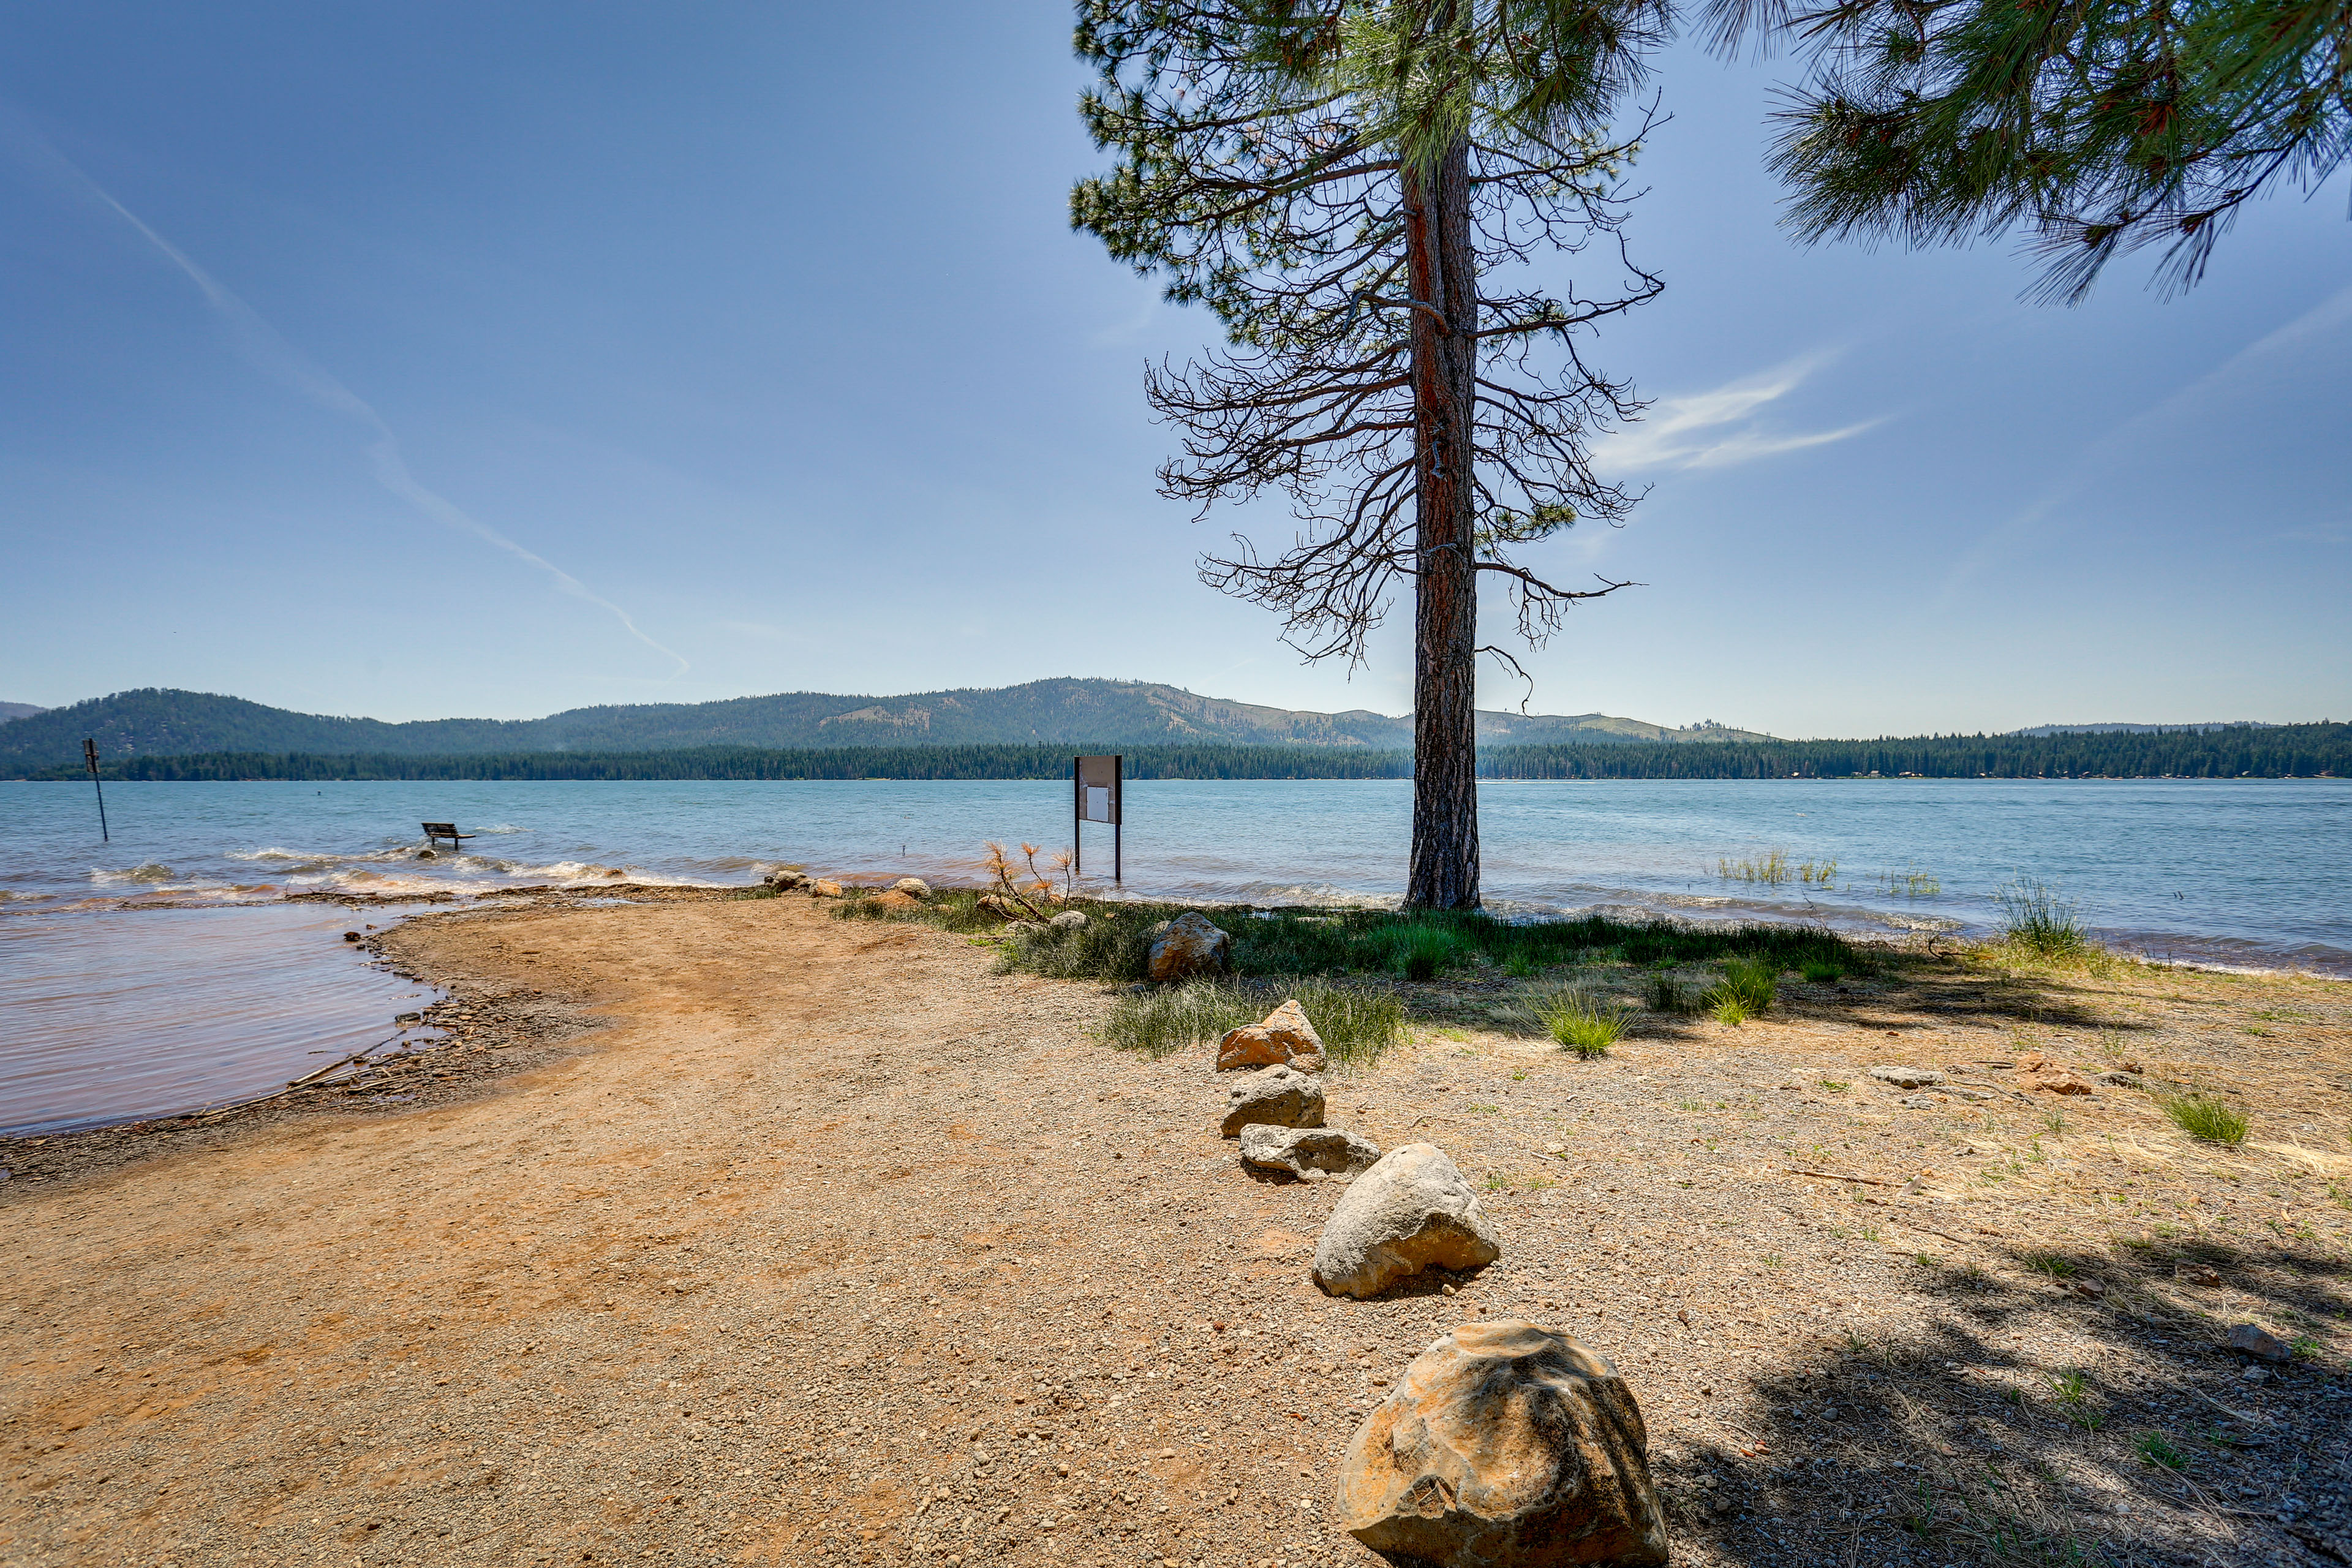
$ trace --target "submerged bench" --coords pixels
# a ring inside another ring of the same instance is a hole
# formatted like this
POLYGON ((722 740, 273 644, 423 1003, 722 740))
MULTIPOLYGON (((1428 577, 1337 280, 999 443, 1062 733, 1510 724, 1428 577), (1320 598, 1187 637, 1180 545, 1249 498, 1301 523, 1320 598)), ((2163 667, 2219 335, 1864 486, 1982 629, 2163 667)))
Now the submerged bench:
POLYGON ((470 838, 478 835, 463 835, 457 832, 454 824, 425 822, 421 825, 428 838, 428 846, 443 838, 450 839, 454 847, 465 839, 470 838))

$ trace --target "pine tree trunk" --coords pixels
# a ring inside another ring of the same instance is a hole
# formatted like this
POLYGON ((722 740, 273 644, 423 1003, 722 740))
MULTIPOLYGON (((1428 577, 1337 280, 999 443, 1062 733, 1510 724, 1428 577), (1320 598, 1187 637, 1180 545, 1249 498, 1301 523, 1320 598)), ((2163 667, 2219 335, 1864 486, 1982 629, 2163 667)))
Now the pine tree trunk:
POLYGON ((1475 378, 1477 305, 1471 230, 1467 142, 1450 146, 1430 171, 1407 170, 1404 189, 1413 296, 1444 316, 1415 310, 1412 355, 1416 422, 1416 555, 1413 820, 1407 908, 1471 910, 1480 903, 1475 700, 1476 630, 1472 425, 1475 378))

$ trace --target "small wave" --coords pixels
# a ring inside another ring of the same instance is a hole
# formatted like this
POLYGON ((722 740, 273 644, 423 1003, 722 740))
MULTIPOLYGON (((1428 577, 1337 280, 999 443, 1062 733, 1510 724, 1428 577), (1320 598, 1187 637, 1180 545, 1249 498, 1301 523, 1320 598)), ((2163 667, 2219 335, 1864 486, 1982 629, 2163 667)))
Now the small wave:
POLYGON ((446 884, 430 878, 358 868, 329 871, 323 874, 289 877, 287 881, 289 886, 345 889, 374 894, 446 891, 446 884))
POLYGON ((232 860, 244 861, 279 861, 306 862, 328 860, 334 858, 310 852, 292 850, 276 847, 269 847, 253 850, 226 852, 225 858, 232 860))
POLYGON ((1964 922, 1958 920, 1940 917, 1913 916, 1890 912, 1872 912, 1865 917, 1876 923, 1894 930, 1922 932, 1947 932, 1964 929, 1964 922))
POLYGON ((180 876, 173 868, 157 862, 149 861, 125 870, 92 869, 90 880, 97 885, 118 885, 128 882, 155 885, 173 882, 180 876))

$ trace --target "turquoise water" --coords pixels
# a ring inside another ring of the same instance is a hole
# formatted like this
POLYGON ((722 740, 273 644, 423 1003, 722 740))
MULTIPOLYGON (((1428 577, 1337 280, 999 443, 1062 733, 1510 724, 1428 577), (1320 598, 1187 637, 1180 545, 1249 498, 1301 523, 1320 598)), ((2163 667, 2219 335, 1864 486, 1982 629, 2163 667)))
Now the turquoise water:
MULTIPOLYGON (((2089 923, 2112 938, 2177 958, 2352 971, 2352 781, 1884 781, 1489 782, 1481 790, 1486 892, 1496 908, 1520 913, 1624 905, 1701 915, 1822 920, 1858 929, 1988 929, 1998 921, 1992 893, 2021 873, 2077 899, 2089 923), (1759 886, 1720 878, 1717 865, 1773 851, 1838 868, 1830 885, 1759 886), (1933 895, 1890 892, 1887 879, 1913 871, 1933 879, 1933 895)), ((862 877, 975 878, 982 841, 1069 845, 1068 788, 1054 782, 875 782, 117 784, 107 795, 114 841, 101 846, 87 785, 0 784, 9 837, 0 842, 0 908, 26 914, 155 900, 231 904, 331 888, 387 893, 553 882, 592 885, 616 868, 637 879, 736 885, 783 863, 862 877), (428 817, 479 834, 459 854, 416 859, 428 817)), ((1166 782, 1129 784, 1124 868, 1129 892, 1210 900, 1394 899, 1404 881, 1411 784, 1403 781, 1166 782)), ((1109 871, 1109 830, 1087 827, 1087 871, 1109 871)))
MULTIPOLYGON (((87 784, 0 784, 0 1129, 166 1110, 273 1086, 319 1059, 308 1055, 401 1009, 366 990, 329 916, 297 933, 189 918, 187 909, 275 904, 287 892, 339 889, 389 894, 631 879, 730 886, 788 863, 866 879, 975 879, 985 839, 1058 849, 1071 843, 1068 788, 1054 782, 124 784, 107 791, 112 842, 102 843, 87 784), (427 818, 478 834, 462 850, 418 859, 427 818), (172 1052, 226 1067, 163 1078, 131 1066, 172 1052), (70 1084, 109 1080, 149 1089, 78 1108, 70 1084), (264 1042, 251 1052, 226 1051, 228 1035, 264 1042), (257 1027, 254 997, 275 1022, 257 1027)), ((1486 895, 1501 912, 1657 911, 1687 918, 1819 921, 1853 932, 1986 931, 1998 924, 1995 891, 2021 874, 2049 883, 2109 942, 2163 959, 2244 967, 2294 967, 2352 977, 2352 781, 1873 781, 1491 782, 1481 787, 1486 895), (1793 864, 1836 862, 1829 881, 1767 886, 1724 879, 1717 867, 1780 851, 1793 864)), ((1411 784, 1402 780, 1130 783, 1125 847, 1126 892, 1214 900, 1393 901, 1404 882, 1411 784)), ((1108 892, 1109 830, 1087 827, 1085 867, 1108 892)))

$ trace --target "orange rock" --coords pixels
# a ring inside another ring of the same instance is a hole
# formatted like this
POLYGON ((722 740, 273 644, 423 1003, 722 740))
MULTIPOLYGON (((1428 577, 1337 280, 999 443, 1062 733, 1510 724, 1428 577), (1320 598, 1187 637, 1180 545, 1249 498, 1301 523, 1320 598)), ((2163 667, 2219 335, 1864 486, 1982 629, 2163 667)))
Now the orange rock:
POLYGON ((1308 1071, 1321 1071, 1327 1065, 1322 1042, 1296 999, 1287 999, 1257 1025, 1244 1026, 1228 1032, 1221 1039, 1215 1068, 1222 1071, 1284 1065, 1308 1071))
POLYGON ((2016 1065, 2019 1081, 2027 1089, 2067 1095, 2090 1095, 2094 1091, 2089 1081, 2069 1068, 2042 1056, 2036 1055, 2021 1058, 2016 1065))
POLYGON ((1340 1525, 1368 1548, 1396 1559, 1496 1568, 1567 1568, 1573 1563, 1657 1568, 1669 1561, 1664 1521, 1646 1464, 1646 1429, 1633 1396, 1613 1366, 1568 1336, 1517 1319, 1462 1325, 1413 1360, 1397 1387, 1354 1435, 1343 1463, 1338 1499, 1340 1525))

